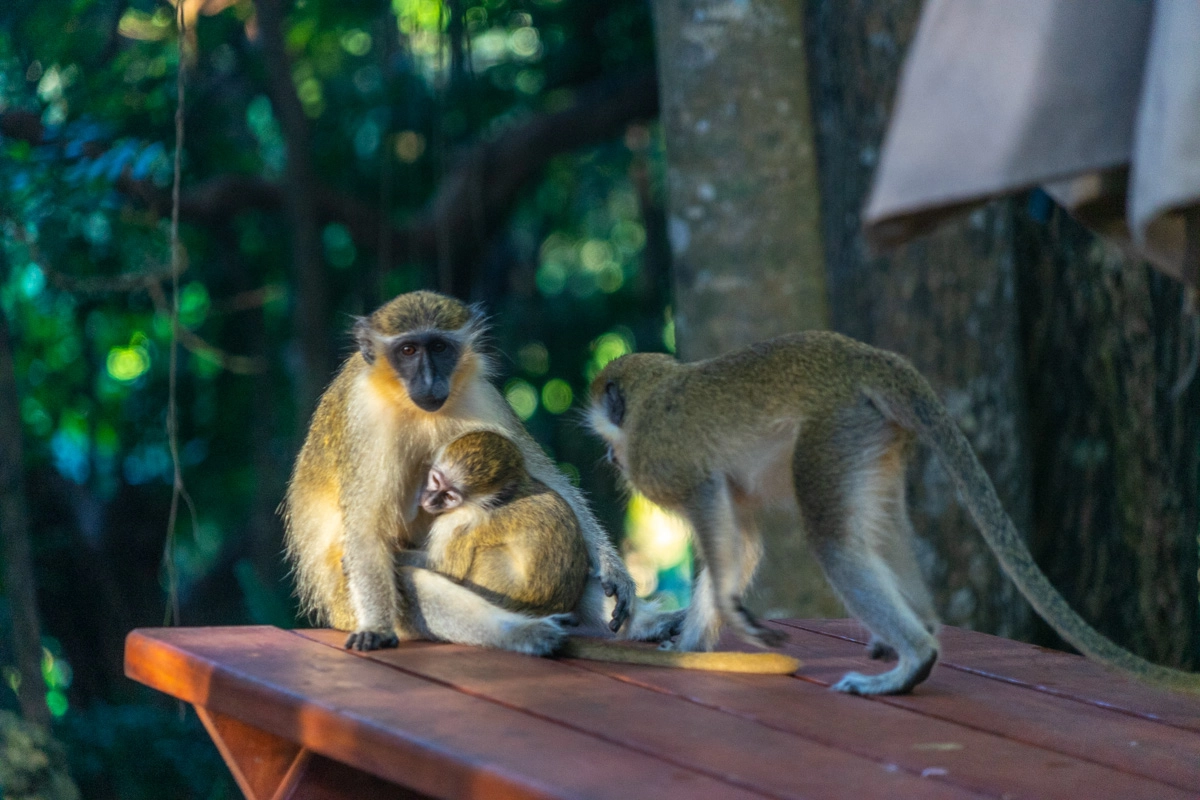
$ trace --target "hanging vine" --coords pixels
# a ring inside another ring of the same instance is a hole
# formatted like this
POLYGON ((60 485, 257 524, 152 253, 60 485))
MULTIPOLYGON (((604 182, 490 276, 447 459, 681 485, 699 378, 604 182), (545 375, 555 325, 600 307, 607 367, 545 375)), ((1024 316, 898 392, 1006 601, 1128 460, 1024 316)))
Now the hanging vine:
POLYGON ((169 451, 173 469, 172 494, 162 560, 167 584, 167 601, 163 623, 178 625, 180 621, 178 577, 175 561, 175 533, 180 499, 186 503, 191 514, 193 531, 196 530, 196 511, 184 485, 178 442, 178 408, 177 395, 178 373, 178 345, 180 337, 179 308, 179 279, 184 265, 179 236, 179 216, 182 156, 184 141, 185 79, 185 49, 186 27, 184 0, 176 0, 175 13, 177 32, 177 58, 175 132, 176 143, 173 165, 172 204, 170 228, 171 299, 170 307, 171 323, 168 375, 168 400, 166 424, 169 451))

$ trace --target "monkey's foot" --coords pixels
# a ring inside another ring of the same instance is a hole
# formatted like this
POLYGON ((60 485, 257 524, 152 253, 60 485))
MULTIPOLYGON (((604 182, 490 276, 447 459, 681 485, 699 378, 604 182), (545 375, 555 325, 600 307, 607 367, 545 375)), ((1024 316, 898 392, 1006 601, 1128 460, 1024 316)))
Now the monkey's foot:
POLYGON ((832 690, 860 695, 885 695, 906 694, 928 677, 937 659, 937 653, 933 652, 924 660, 915 664, 910 660, 906 665, 903 660, 896 668, 881 674, 868 676, 853 672, 845 674, 840 681, 832 686, 832 690))
POLYGON ((677 636, 681 633, 686 614, 686 609, 655 613, 644 619, 639 613, 635 613, 625 638, 636 641, 663 642, 677 636))
POLYGON ((868 655, 871 659, 876 660, 891 661, 897 659, 897 654, 894 648, 873 636, 872 636, 867 646, 868 655))
POLYGON ((563 628, 571 614, 557 614, 544 617, 525 620, 512 624, 507 633, 504 645, 505 649, 536 656, 547 656, 559 650, 567 640, 567 631, 563 628))
POLYGON ((349 650, 370 651, 386 648, 396 648, 399 643, 399 637, 393 632, 388 633, 366 630, 352 632, 346 640, 344 648, 349 650))
POLYGON ((732 622, 745 638, 752 643, 765 647, 777 648, 787 641, 787 634, 781 631, 764 626, 740 601, 735 601, 735 609, 732 622))

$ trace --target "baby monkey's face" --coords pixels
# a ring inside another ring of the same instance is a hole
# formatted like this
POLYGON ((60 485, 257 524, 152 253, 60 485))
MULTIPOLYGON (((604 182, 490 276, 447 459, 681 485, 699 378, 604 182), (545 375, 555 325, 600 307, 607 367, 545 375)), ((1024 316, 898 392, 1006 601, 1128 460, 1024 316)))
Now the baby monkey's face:
POLYGON ((452 510, 461 506, 465 499, 463 492, 451 481, 439 467, 435 466, 430 469, 427 481, 420 498, 420 505, 428 513, 435 516, 452 510))

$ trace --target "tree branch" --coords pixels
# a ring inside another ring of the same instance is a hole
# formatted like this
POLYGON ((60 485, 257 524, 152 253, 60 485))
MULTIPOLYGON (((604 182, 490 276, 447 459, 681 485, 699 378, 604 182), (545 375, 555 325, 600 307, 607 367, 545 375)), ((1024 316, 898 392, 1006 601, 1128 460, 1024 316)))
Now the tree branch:
POLYGON ((292 264, 296 276, 297 300, 293 316, 294 333, 299 341, 304 366, 297 405, 299 419, 306 420, 329 376, 333 361, 325 336, 327 283, 322 263, 320 238, 315 197, 317 185, 312 166, 309 124, 292 78, 292 64, 285 47, 283 0, 254 0, 271 101, 282 130, 287 152, 285 174, 287 189, 284 206, 291 226, 292 264))
POLYGON ((26 720, 48 729, 51 719, 45 700, 45 686, 41 669, 40 617, 38 612, 34 569, 30 543, 30 529, 23 474, 22 431, 19 396, 17 390, 10 339, 5 315, 0 313, 0 441, 0 538, 3 544, 6 586, 12 618, 13 642, 20 678, 17 692, 22 713, 26 720))
MULTIPOLYGON (((520 191, 557 155, 609 140, 631 123, 656 117, 658 109, 657 83, 653 70, 648 68, 615 81, 607 78, 578 90, 574 104, 560 111, 534 115, 491 140, 477 143, 460 156, 454 169, 444 178, 428 207, 401 226, 384 226, 381 211, 347 194, 314 182, 312 194, 319 223, 337 222, 344 224, 358 247, 371 251, 379 248, 381 228, 391 227, 390 248, 397 261, 435 261, 438 256, 438 238, 442 235, 455 277, 454 292, 464 297, 471 286, 471 266, 492 235, 504 225, 520 191)), ((213 178, 186 191, 181 200, 181 216, 192 222, 209 225, 250 209, 275 211, 285 207, 285 187, 253 176, 227 175, 213 178)), ((166 193, 148 181, 135 181, 124 175, 118 182, 118 188, 163 214, 169 208, 166 193)))

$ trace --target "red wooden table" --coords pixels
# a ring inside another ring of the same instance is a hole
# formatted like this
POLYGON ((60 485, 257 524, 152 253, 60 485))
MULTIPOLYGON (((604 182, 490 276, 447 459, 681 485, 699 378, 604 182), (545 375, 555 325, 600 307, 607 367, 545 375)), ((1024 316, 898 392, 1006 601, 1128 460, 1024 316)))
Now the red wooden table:
POLYGON ((194 705, 248 798, 552 797, 627 798, 960 798, 964 797, 1193 798, 1200 796, 1200 698, 1155 691, 1113 675, 1078 657, 955 628, 943 631, 944 660, 911 696, 869 699, 836 694, 825 688, 848 669, 879 670, 864 654, 864 631, 851 621, 786 621, 771 623, 791 634, 786 650, 805 662, 797 676, 748 676, 541 659, 484 649, 418 642, 364 655, 342 650, 344 634, 331 631, 286 631, 271 627, 144 629, 130 633, 126 647, 126 675, 194 705))

